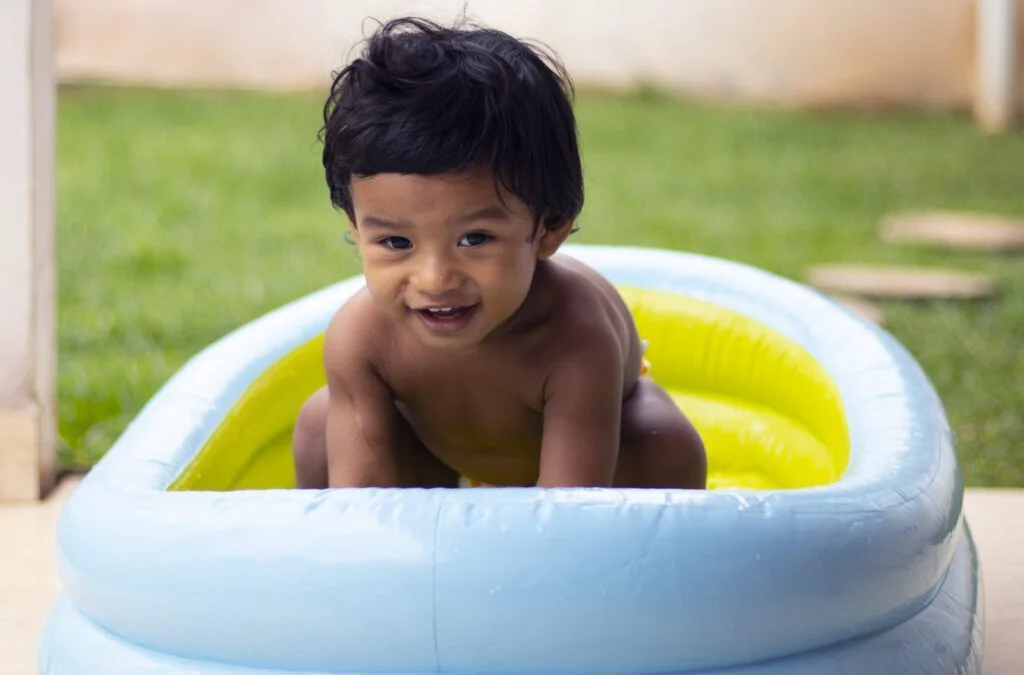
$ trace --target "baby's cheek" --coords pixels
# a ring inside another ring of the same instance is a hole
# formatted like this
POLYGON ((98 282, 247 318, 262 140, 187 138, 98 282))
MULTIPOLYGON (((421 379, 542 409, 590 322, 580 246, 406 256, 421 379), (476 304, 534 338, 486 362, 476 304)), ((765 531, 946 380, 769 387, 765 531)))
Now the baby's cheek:
POLYGON ((380 279, 370 275, 366 275, 366 287, 372 299, 378 306, 386 309, 388 313, 393 315, 401 310, 404 305, 404 299, 400 285, 392 283, 388 284, 386 279, 380 279))

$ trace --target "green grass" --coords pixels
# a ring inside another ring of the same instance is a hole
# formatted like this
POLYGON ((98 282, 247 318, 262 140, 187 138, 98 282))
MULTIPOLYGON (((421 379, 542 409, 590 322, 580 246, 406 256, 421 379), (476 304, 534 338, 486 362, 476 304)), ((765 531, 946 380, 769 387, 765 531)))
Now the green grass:
MULTIPOLYGON (((874 234, 879 218, 893 210, 928 208, 978 209, 1024 217, 1024 135, 988 139, 960 116, 946 114, 867 116, 714 108, 649 96, 616 97, 585 93, 578 106, 587 182, 587 202, 576 241, 685 249, 747 262, 795 278, 816 262, 908 262, 948 265, 993 273, 1004 291, 999 301, 977 304, 887 305, 887 326, 918 357, 942 396, 956 431, 968 485, 1024 486, 1024 258, 934 253, 883 245, 874 234)), ((249 319, 358 270, 355 252, 342 240, 343 220, 329 207, 319 162, 319 96, 211 93, 83 88, 62 90, 59 111, 59 384, 63 466, 87 465, 101 456, 143 404, 192 354, 249 319)))

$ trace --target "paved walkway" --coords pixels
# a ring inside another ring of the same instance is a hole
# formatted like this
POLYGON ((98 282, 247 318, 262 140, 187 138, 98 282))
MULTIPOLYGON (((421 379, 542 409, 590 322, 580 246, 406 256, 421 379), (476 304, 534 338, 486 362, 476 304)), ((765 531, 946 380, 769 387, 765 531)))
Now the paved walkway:
MULTIPOLYGON (((63 483, 48 501, 40 505, 0 505, 0 542, 4 543, 0 561, 0 675, 36 675, 35 648, 43 622, 60 589, 53 549, 54 529, 62 504, 75 485, 74 480, 63 483)), ((1024 514, 1024 491, 996 490, 969 490, 966 499, 966 511, 981 553, 987 605, 987 623, 984 675, 1016 675, 1024 673, 1024 653, 1014 645, 1024 632, 1024 514)))

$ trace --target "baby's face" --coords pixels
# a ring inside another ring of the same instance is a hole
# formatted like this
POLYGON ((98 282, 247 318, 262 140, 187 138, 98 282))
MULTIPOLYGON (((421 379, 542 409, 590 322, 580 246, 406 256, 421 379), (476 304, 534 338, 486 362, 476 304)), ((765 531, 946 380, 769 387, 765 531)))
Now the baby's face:
POLYGON ((538 258, 551 253, 541 232, 533 235, 533 220, 527 207, 516 197, 504 191, 499 198, 491 172, 481 170, 434 176, 387 174, 353 180, 351 189, 355 219, 352 230, 360 252, 368 289, 379 306, 395 321, 412 331, 426 346, 442 349, 461 349, 479 344, 509 320, 526 298, 538 258))

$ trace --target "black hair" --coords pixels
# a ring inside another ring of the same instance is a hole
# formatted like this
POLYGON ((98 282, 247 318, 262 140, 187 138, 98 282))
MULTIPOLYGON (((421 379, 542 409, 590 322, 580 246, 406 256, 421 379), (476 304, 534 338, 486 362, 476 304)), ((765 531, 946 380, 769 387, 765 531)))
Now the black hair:
POLYGON ((336 74, 323 110, 323 161, 331 202, 355 221, 350 190, 351 178, 387 173, 431 175, 466 170, 481 165, 490 167, 496 179, 532 210, 536 230, 577 218, 583 206, 583 182, 575 119, 572 108, 573 86, 565 70, 554 56, 498 30, 475 27, 446 27, 425 19, 407 17, 387 21, 367 40, 362 54, 336 74))

